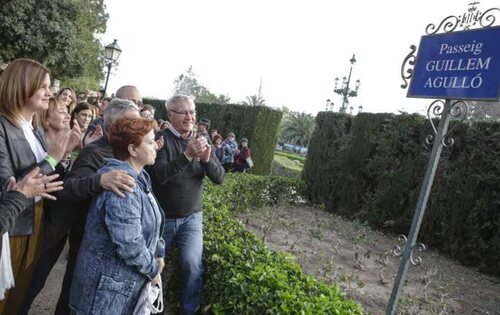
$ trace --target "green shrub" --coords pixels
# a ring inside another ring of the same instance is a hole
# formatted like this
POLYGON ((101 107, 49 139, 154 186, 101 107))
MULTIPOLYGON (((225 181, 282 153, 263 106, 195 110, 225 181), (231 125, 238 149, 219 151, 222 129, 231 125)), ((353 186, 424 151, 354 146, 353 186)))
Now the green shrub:
POLYGON ((287 176, 300 177, 303 169, 303 165, 286 157, 280 156, 282 155, 275 154, 272 167, 272 175, 283 176, 287 176))
POLYGON ((305 157, 300 155, 296 154, 289 153, 284 151, 276 150, 274 154, 280 156, 285 157, 292 161, 298 161, 303 165, 305 162, 305 157))
POLYGON ((343 177, 351 175, 341 171, 343 160, 344 148, 348 147, 351 141, 350 134, 351 116, 347 115, 321 112, 316 117, 316 122, 314 131, 309 144, 307 157, 304 166, 303 176, 307 189, 307 198, 314 203, 328 205, 327 209, 335 209, 338 201, 338 195, 332 192, 333 187, 338 187, 338 182, 344 182, 343 177))
MULTIPOLYGON (((418 115, 402 115, 362 113, 354 117, 325 111, 317 115, 316 127, 309 146, 303 174, 307 189, 307 198, 314 203, 324 204, 327 211, 335 212, 369 222, 372 226, 396 233, 406 235, 409 230, 432 146, 425 145, 425 137, 433 133, 429 121, 418 115)), ((455 140, 455 146, 443 149, 419 235, 419 240, 438 249, 466 265, 473 266, 486 273, 500 276, 500 213, 500 158, 500 123, 458 123, 450 134, 455 140)))
POLYGON ((214 185, 206 181, 204 196, 204 205, 211 205, 215 207, 228 207, 231 211, 238 212, 244 212, 254 208, 259 208, 265 205, 279 205, 291 203, 296 203, 303 200, 305 188, 304 183, 299 178, 274 176, 261 176, 246 174, 231 173, 226 175, 223 185, 214 185))
POLYGON ((270 250, 253 234, 245 230, 244 226, 231 218, 231 213, 235 211, 244 211, 267 204, 273 205, 300 200, 303 185, 300 179, 266 176, 266 177, 243 174, 229 174, 223 186, 218 186, 207 183, 204 197, 205 209, 205 232, 204 253, 207 270, 203 292, 203 308, 205 312, 217 314, 361 314, 363 309, 353 300, 346 300, 338 288, 326 285, 303 273, 300 267, 291 256, 276 253, 270 250))

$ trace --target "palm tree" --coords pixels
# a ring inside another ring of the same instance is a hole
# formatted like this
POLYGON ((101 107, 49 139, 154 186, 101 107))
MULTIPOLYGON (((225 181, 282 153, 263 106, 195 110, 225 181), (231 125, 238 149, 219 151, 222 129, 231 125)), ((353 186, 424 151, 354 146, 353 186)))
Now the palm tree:
POLYGON ((266 106, 264 98, 260 95, 252 95, 246 97, 246 101, 243 102, 244 105, 255 106, 266 106))
POLYGON ((244 105, 255 106, 266 106, 265 101, 262 94, 262 79, 261 77, 258 93, 257 95, 246 96, 246 101, 243 102, 244 105))
POLYGON ((305 113, 291 112, 286 118, 281 130, 281 139, 286 142, 293 144, 302 146, 307 147, 311 136, 314 129, 315 120, 313 116, 305 113))

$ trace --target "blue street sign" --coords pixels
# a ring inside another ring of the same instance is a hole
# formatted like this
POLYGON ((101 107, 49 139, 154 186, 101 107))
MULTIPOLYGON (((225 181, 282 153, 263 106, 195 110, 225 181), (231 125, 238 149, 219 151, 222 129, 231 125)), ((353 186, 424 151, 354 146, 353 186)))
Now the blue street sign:
POLYGON ((422 36, 418 51, 410 85, 408 91, 407 97, 424 98, 434 98, 496 101, 500 99, 500 26, 480 29, 432 35, 422 36))

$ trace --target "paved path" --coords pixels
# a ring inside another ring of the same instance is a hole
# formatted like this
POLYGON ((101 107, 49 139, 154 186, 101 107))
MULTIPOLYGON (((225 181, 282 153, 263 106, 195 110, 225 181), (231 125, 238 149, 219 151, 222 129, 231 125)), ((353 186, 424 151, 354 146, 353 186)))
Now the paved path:
POLYGON ((62 253, 48 278, 44 288, 37 297, 34 302, 28 315, 53 315, 55 310, 56 305, 60 292, 67 261, 68 249, 68 243, 67 243, 62 253))

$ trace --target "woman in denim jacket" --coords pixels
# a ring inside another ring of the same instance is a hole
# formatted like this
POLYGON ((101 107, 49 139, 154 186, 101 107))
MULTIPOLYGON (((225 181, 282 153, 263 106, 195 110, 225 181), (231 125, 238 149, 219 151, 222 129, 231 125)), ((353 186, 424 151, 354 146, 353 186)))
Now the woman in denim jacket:
POLYGON ((222 164, 226 173, 228 173, 232 168, 234 160, 234 155, 238 149, 238 145, 235 139, 235 135, 233 132, 229 132, 227 136, 226 140, 223 141, 222 146, 224 149, 224 160, 222 164))
POLYGON ((151 191, 150 179, 143 166, 154 164, 157 146, 154 140, 155 121, 145 118, 120 118, 113 123, 109 131, 109 141, 116 159, 109 159, 99 171, 101 173, 113 170, 121 170, 134 177, 136 184, 133 193, 126 193, 123 199, 111 191, 103 191, 94 201, 89 211, 82 243, 80 249, 70 292, 70 308, 77 314, 132 314, 141 292, 146 286, 147 282, 158 283, 163 266, 164 242, 161 237, 163 225, 163 213, 151 191))

